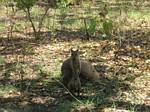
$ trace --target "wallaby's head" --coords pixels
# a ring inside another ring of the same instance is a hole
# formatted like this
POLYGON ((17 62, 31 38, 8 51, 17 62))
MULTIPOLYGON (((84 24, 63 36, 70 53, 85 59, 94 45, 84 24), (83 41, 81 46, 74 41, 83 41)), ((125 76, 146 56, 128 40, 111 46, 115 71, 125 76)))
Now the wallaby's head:
POLYGON ((77 48, 71 48, 71 56, 73 60, 75 60, 79 58, 79 47, 77 45, 77 48))

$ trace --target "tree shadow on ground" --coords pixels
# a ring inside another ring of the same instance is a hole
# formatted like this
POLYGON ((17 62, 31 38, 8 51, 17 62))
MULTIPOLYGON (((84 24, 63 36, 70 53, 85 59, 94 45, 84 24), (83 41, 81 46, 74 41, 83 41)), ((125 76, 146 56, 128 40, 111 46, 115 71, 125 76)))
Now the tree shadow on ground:
MULTIPOLYGON (((139 112, 148 112, 149 108, 150 110, 150 105, 143 104, 139 104, 128 102, 130 101, 125 101, 117 99, 114 99, 119 95, 118 93, 123 91, 126 92, 126 91, 130 92, 134 91, 135 87, 131 86, 130 84, 125 81, 121 80, 116 77, 111 78, 107 77, 101 77, 100 82, 101 84, 96 83, 90 87, 89 88, 93 89, 90 91, 93 91, 94 90, 96 94, 95 96, 88 96, 85 100, 89 99, 88 100, 93 102, 95 106, 96 107, 92 110, 98 112, 100 112, 104 110, 102 109, 109 108, 113 108, 114 104, 115 105, 115 109, 131 110, 134 109, 134 111, 139 112)), ((133 97, 138 97, 136 96, 135 96, 133 97)), ((136 94, 135 92, 134 94, 136 94)))
POLYGON ((32 38, 13 38, 9 39, 5 38, 0 38, 0 47, 2 47, 1 51, 0 49, 0 54, 3 55, 8 55, 13 54, 18 55, 16 54, 20 55, 18 54, 28 55, 32 55, 35 53, 33 52, 34 46, 38 46, 37 42, 32 38))
MULTIPOLYGON (((1 46, 0 53, 2 55, 8 55, 12 54, 19 55, 21 54, 26 55, 33 55, 34 53, 34 48, 40 46, 42 43, 42 45, 46 44, 50 44, 52 42, 51 33, 50 31, 43 32, 41 31, 40 33, 41 37, 40 35, 40 40, 36 40, 34 37, 30 37, 34 35, 34 33, 32 32, 25 34, 22 32, 20 32, 21 34, 29 36, 29 38, 25 37, 27 38, 20 37, 4 38, 0 38, 0 48, 1 46)), ((75 39, 80 38, 84 38, 84 35, 81 33, 84 31, 71 31, 70 29, 66 29, 62 31, 58 30, 57 33, 57 35, 56 36, 58 40, 66 41, 75 39)))
MULTIPOLYGON (((73 107, 73 102, 76 101, 72 98, 73 99, 66 99, 69 97, 66 97, 66 93, 64 94, 66 90, 55 81, 50 79, 46 77, 41 77, 37 79, 33 79, 13 80, 8 78, 10 77, 4 77, 6 78, 0 80, 0 86, 3 87, 1 86, 13 85, 22 94, 15 96, 11 96, 12 93, 10 93, 10 97, 0 97, 0 111, 5 112, 5 111, 24 112, 29 111, 27 112, 32 112, 34 111, 39 112, 43 111, 50 112, 58 112, 62 110, 64 108, 68 108, 64 111, 66 112, 70 112, 73 107)), ((115 103, 117 107, 116 108, 129 110, 133 107, 136 112, 146 112, 150 109, 150 105, 140 104, 134 104, 130 102, 116 100, 112 100, 112 97, 116 97, 119 91, 130 91, 130 87, 131 88, 135 89, 129 84, 125 82, 127 81, 121 80, 117 77, 117 76, 112 78, 108 77, 101 77, 100 82, 103 84, 100 84, 89 82, 91 84, 87 86, 88 82, 84 84, 83 85, 83 91, 81 91, 83 94, 83 98, 79 99, 84 102, 88 100, 93 102, 95 106, 93 110, 97 111, 101 111, 105 108, 107 108, 111 107, 115 103), (94 96, 91 94, 94 90, 94 96)), ((97 70, 102 73, 106 73, 107 66, 96 66, 97 70)), ((16 63, 12 63, 12 64, 8 63, 6 68, 14 68, 10 66, 12 66, 16 65, 16 63)), ((0 90, 3 91, 3 89, 0 90)), ((14 94, 16 94, 15 91, 14 94)))
MULTIPOLYGON (((41 78, 34 79, 14 80, 10 79, 1 84, 1 86, 13 85, 20 93, 20 94, 15 95, 15 91, 13 94, 13 91, 9 93, 10 97, 0 97, 0 111, 3 112, 7 111, 20 112, 35 112, 33 111, 39 112, 43 111, 50 112, 58 112, 64 108, 66 107, 67 109, 65 112, 70 112, 73 106, 72 101, 74 101, 74 99, 70 100, 65 98, 65 94, 64 93, 65 91, 63 87, 58 84, 59 83, 55 81, 45 77, 39 77, 41 78), (66 106, 66 104, 68 104, 68 109, 66 106)), ((94 83, 93 85, 90 81, 90 85, 87 86, 87 81, 83 87, 82 95, 83 94, 85 93, 86 95, 81 96, 81 101, 86 102, 87 100, 92 101, 95 105, 94 111, 101 111, 105 108, 107 107, 111 107, 115 103, 117 107, 115 108, 120 108, 129 110, 133 107, 136 112, 149 112, 146 110, 150 109, 150 105, 140 104, 135 104, 128 102, 122 101, 112 100, 112 97, 116 97, 118 92, 121 90, 124 91, 130 91, 131 85, 121 80, 120 80, 116 77, 111 78, 105 77, 101 77, 100 82, 103 84, 94 83), (95 95, 88 94, 90 90, 90 92, 95 92, 95 95), (86 88, 88 88, 88 92, 87 90, 86 88)))
MULTIPOLYGON (((6 78, 0 80, 1 84, 0 86, 2 86, 13 85, 20 93, 21 91, 21 95, 16 96, 4 97, 0 97, 0 111, 5 112, 5 111, 26 112, 26 111, 31 112, 35 111, 38 112, 44 111, 49 112, 58 112, 66 106, 65 104, 67 103, 68 110, 65 112, 70 112, 73 106, 72 102, 75 100, 66 99, 65 96, 64 92, 64 88, 60 86, 57 82, 51 80, 44 77, 38 79, 34 79, 14 80, 8 78, 10 77, 4 77, 6 78)), ((130 102, 112 100, 112 97, 116 97, 118 93, 120 90, 125 91, 130 91, 130 88, 134 88, 129 84, 124 81, 119 79, 116 77, 111 78, 107 77, 101 77, 100 82, 103 84, 94 84, 90 82, 90 85, 83 85, 83 91, 80 91, 86 94, 85 97, 83 94, 83 99, 81 99, 81 101, 86 102, 87 100, 91 100, 95 104, 95 108, 94 110, 100 111, 107 107, 111 107, 115 103, 117 107, 118 108, 120 108, 130 110, 133 106, 135 111, 140 112, 146 112, 150 109, 150 105, 140 104, 134 104, 130 102), (88 94, 89 92, 87 91, 93 92, 94 90, 95 95, 88 94)), ((19 39, 13 39, 14 43, 16 42, 15 46, 18 46, 17 49, 13 49, 11 53, 17 54, 17 52, 13 52, 18 49, 23 48, 24 48, 23 44, 26 43, 30 43, 30 41, 32 46, 36 45, 38 46, 40 44, 36 44, 36 41, 28 39, 23 39, 17 40, 19 39)), ((134 46, 141 46, 142 49, 146 50, 147 48, 143 46, 148 45, 148 44, 141 45, 140 42, 143 41, 143 38, 137 38, 137 41, 131 40, 128 41, 134 46)), ((11 41, 4 40, 2 44, 1 45, 5 44, 5 46, 8 45, 8 49, 12 47, 13 46, 11 42, 11 41)), ((101 66, 97 69, 103 73, 106 72, 107 67, 101 66)), ((15 63, 11 64, 9 62, 7 68, 12 68, 11 66, 13 66, 17 64, 15 63)), ((66 37, 68 35, 73 32, 69 31, 67 31, 64 33, 66 37), (66 35, 66 33, 66 32, 67 32, 69 33, 66 35)), ((74 38, 79 33, 75 31, 71 38, 74 38)), ((127 54, 129 53, 123 53, 119 55, 133 56, 132 55, 134 56, 134 54, 130 55, 127 54)), ((4 55, 6 55, 10 53, 11 52, 5 53, 7 54, 0 52, 4 55)), ((148 39, 148 36, 145 36, 146 40, 148 39)), ((23 50, 22 53, 25 49, 21 49, 23 50)), ((125 42, 124 45, 126 45, 125 42)), ((3 91, 3 89, 0 90, 3 91)))
POLYGON ((10 85, 15 87, 17 90, 17 92, 13 91, 9 93, 9 96, 11 97, 0 97, 0 111, 2 112, 6 111, 20 112, 32 112, 34 111, 39 112, 44 111, 51 112, 55 111, 57 105, 54 105, 57 101, 60 96, 59 94, 60 94, 59 86, 57 86, 56 82, 53 81, 44 77, 39 77, 41 78, 33 79, 15 80, 11 79, 7 79, 1 80, 1 82, 0 86, 4 88, 0 90, 1 91, 5 91, 5 86, 6 87, 10 85), (19 92, 20 92, 20 94, 16 94, 19 92), (51 109, 54 108, 54 110, 51 109), (3 84, 2 82, 3 80, 3 84), (46 81, 47 80, 49 81, 46 81))
POLYGON ((114 52, 115 53, 115 57, 113 57, 117 59, 117 60, 121 59, 119 57, 123 56, 135 58, 146 59, 150 57, 149 53, 147 53, 147 50, 149 50, 149 45, 150 37, 149 39, 150 33, 150 32, 146 31, 142 29, 134 29, 130 30, 124 31, 124 35, 125 35, 124 39, 121 40, 121 42, 120 44, 119 37, 113 39, 112 41, 115 42, 115 45, 113 46, 109 43, 102 47, 101 52, 102 53, 107 53, 113 50, 114 46, 116 49, 116 47, 119 49, 114 52), (132 36, 133 35, 135 36, 132 36))
MULTIPOLYGON (((34 54, 34 47, 37 47, 41 45, 42 44, 50 44, 52 38, 51 37, 51 32, 49 31, 42 32, 42 31, 40 32, 41 36, 41 40, 35 40, 35 38, 23 38, 19 37, 13 38, 7 39, 9 38, 0 38, 0 47, 2 47, 2 49, 0 49, 0 54, 2 55, 17 54, 21 54, 30 55, 34 54)), ((122 43, 121 47, 119 44, 119 38, 117 39, 113 39, 112 41, 116 42, 116 46, 119 47, 120 46, 120 50, 116 52, 116 55, 123 55, 135 57, 145 58, 146 57, 144 52, 140 52, 137 48, 137 46, 140 46, 142 50, 140 51, 145 51, 149 48, 148 45, 149 37, 149 33, 146 33, 135 39, 132 38, 127 36, 127 38, 123 40, 122 39, 122 43), (129 49, 126 47, 130 46, 133 49, 129 49), (144 35, 146 36, 143 36, 144 35), (122 49, 124 50, 121 50, 122 49), (128 53, 129 52, 131 53, 128 53)), ((86 40, 90 38, 91 40, 96 41, 103 41, 103 39, 96 39, 96 37, 87 37, 85 33, 84 29, 81 28, 81 29, 74 31, 70 29, 65 28, 62 30, 56 30, 56 34, 55 36, 58 40, 67 41, 68 41, 79 38, 79 39, 86 40)), ((111 45, 107 44, 105 47, 104 45, 101 51, 103 54, 103 52, 106 53, 112 50, 113 46, 112 48, 111 45)), ((145 31, 141 29, 142 30, 133 30, 125 31, 126 36, 127 35, 131 35, 133 31, 135 33, 145 32, 145 31)), ((33 32, 28 33, 23 35, 30 35, 28 36, 34 35, 33 32)))
MULTIPOLYGON (((58 40, 59 39, 66 41, 64 40, 70 40, 79 38, 82 39, 86 39, 85 36, 86 38, 85 32, 83 28, 81 29, 75 30, 69 29, 64 27, 62 30, 56 29, 57 30, 53 33, 56 33, 55 36, 58 40)), ((49 31, 42 31, 39 33, 42 40, 46 39, 44 38, 49 38, 49 40, 52 36, 51 37, 51 32, 49 31)), ((28 34, 27 32, 27 35, 34 36, 34 33, 33 32, 29 32, 28 34)))

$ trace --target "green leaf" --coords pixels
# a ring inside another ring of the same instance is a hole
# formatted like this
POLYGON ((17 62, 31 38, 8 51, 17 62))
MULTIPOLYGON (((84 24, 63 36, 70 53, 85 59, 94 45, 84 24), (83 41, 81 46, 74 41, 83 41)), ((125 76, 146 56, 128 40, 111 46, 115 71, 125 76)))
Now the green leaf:
POLYGON ((28 8, 28 9, 32 7, 36 2, 38 0, 13 0, 17 3, 17 7, 20 8, 28 8))
POLYGON ((4 58, 0 56, 0 65, 4 65, 5 63, 5 59, 4 58))
POLYGON ((94 34, 96 30, 96 24, 97 26, 96 21, 95 19, 91 19, 87 27, 89 33, 92 35, 94 34))
POLYGON ((111 20, 107 21, 104 21, 103 26, 103 31, 107 36, 111 36, 111 32, 113 27, 112 22, 111 20))
POLYGON ((74 2, 74 0, 61 0, 59 3, 59 7, 63 7, 64 8, 68 6, 69 4, 74 2))
POLYGON ((74 19, 70 20, 72 19, 67 19, 65 20, 64 20, 63 24, 69 25, 73 25, 76 21, 75 19, 73 20, 74 19))

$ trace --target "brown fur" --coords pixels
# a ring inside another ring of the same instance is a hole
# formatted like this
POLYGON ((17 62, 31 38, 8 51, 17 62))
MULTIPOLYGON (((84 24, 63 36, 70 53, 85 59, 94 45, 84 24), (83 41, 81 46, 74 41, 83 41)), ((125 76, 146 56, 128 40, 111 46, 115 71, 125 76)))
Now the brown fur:
POLYGON ((95 81, 99 80, 100 77, 98 72, 96 70, 92 65, 90 62, 85 61, 81 60, 81 67, 80 76, 86 79, 93 80, 91 81, 95 81))
POLYGON ((73 95, 75 91, 76 92, 77 92, 78 97, 80 94, 81 84, 79 76, 75 76, 77 77, 72 77, 70 81, 69 81, 67 86, 69 90, 70 90, 73 95))
POLYGON ((78 49, 74 51, 75 50, 71 49, 71 55, 70 59, 71 57, 70 61, 70 65, 72 69, 73 74, 74 76, 77 75, 79 76, 81 68, 80 58, 78 49))
POLYGON ((79 53, 78 49, 75 50, 71 49, 71 56, 68 60, 70 61, 65 61, 62 66, 61 70, 63 75, 63 82, 66 87, 73 93, 74 92, 78 92, 78 97, 80 93, 81 84, 79 76, 81 69, 81 65, 80 60, 79 53), (64 66, 67 65, 69 66, 64 66))
POLYGON ((73 93, 74 92, 78 92, 78 96, 80 94, 81 84, 80 78, 82 77, 86 79, 92 80, 93 81, 97 81, 99 78, 99 74, 91 64, 91 63, 81 60, 80 58, 78 49, 74 51, 75 50, 71 49, 71 55, 69 59, 68 57, 67 61, 66 59, 62 65, 61 69, 62 75, 63 84, 73 93))
MULTIPOLYGON (((84 79, 88 79, 93 81, 97 81, 100 77, 99 74, 91 64, 90 62, 84 61, 80 59, 81 67, 80 73, 79 77, 83 77, 84 79)), ((61 68, 62 73, 63 77, 63 81, 65 85, 68 84, 69 80, 71 80, 71 79, 73 72, 71 67, 70 64, 71 59, 70 58, 66 60, 65 60, 61 68)))

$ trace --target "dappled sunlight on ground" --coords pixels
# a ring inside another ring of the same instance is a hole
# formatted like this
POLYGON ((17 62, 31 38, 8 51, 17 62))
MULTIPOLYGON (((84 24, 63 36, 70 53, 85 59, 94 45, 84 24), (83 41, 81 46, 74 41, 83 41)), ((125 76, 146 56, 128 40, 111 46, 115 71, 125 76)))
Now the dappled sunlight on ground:
MULTIPOLYGON (((0 25, 0 31, 2 30, 0 38, 0 112, 73 112, 88 112, 92 111, 97 112, 149 112, 150 108, 150 43, 150 25, 149 14, 142 16, 142 12, 132 12, 127 15, 125 22, 121 23, 124 19, 122 16, 113 18, 114 22, 113 30, 111 38, 102 38, 101 35, 97 37, 90 37, 88 41, 80 20, 78 22, 74 22, 70 25, 65 24, 60 30, 60 28, 56 29, 42 28, 41 36, 41 40, 36 40, 33 36, 33 31, 28 22, 26 24, 25 18, 22 13, 16 18, 16 23, 17 25, 12 33, 12 37, 8 39, 7 25, 4 24, 0 25), (81 96, 74 99, 62 85, 61 81, 61 66, 64 60, 66 60, 70 55, 70 48, 75 46, 79 45, 80 58, 90 62, 96 69, 100 75, 99 83, 83 80, 82 82, 81 96)), ((0 18, 1 24, 5 19, 3 13, 0 18)), ((118 5, 117 3, 113 1, 109 4, 118 5)), ((55 28, 59 23, 61 21, 57 21, 55 28)), ((61 16, 57 13, 57 19, 61 16)), ((52 13, 55 11, 51 9, 52 13)), ((143 11, 144 14, 148 12, 143 11)), ((78 12, 81 16, 79 9, 78 12)), ((69 16, 70 19, 73 16, 69 16)), ((1 9, 0 13, 2 13, 1 9)))

